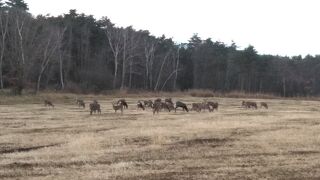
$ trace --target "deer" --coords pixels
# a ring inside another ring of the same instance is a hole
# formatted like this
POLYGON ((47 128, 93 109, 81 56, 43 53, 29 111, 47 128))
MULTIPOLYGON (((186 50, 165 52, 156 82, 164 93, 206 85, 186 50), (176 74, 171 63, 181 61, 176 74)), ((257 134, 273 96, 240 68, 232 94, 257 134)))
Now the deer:
POLYGON ((253 108, 257 109, 257 106, 256 102, 248 101, 242 101, 242 106, 246 108, 253 108))
POLYGON ((54 104, 50 101, 48 100, 44 100, 44 106, 48 106, 50 109, 50 107, 54 108, 54 104))
POLYGON ((77 99, 76 102, 77 103, 79 107, 81 107, 85 108, 85 102, 83 100, 79 99, 77 99))
POLYGON ((260 106, 261 108, 264 107, 266 109, 268 109, 268 106, 266 102, 260 102, 260 106))
POLYGON ((173 103, 171 98, 169 98, 165 99, 166 108, 167 106, 169 110, 170 113, 170 111, 175 109, 174 104, 175 103, 173 103))
POLYGON ((118 99, 117 105, 121 105, 120 104, 126 109, 128 109, 128 105, 125 99, 120 99, 119 101, 118 99))
POLYGON ((89 103, 90 110, 90 114, 91 116, 93 112, 96 113, 97 111, 98 114, 102 114, 101 113, 100 103, 99 105, 98 103, 95 99, 94 102, 90 104, 89 103))
POLYGON ((137 104, 137 108, 140 109, 145 110, 145 107, 140 100, 139 102, 138 100, 137 104))
POLYGON ((211 106, 213 112, 215 109, 218 110, 218 106, 219 106, 218 102, 214 102, 209 101, 205 102, 210 106, 211 106))
POLYGON ((155 103, 153 105, 153 116, 156 112, 158 115, 159 112, 162 108, 162 103, 160 102, 155 101, 155 103))
POLYGON ((192 103, 192 107, 191 110, 198 112, 200 112, 202 108, 202 103, 192 103))
POLYGON ((182 107, 183 111, 189 112, 189 111, 186 104, 180 101, 177 101, 176 104, 175 111, 176 113, 176 109, 180 107, 181 109, 182 107))
POLYGON ((158 98, 154 100, 154 104, 157 102, 161 102, 163 101, 159 98, 158 98))
POLYGON ((115 114, 119 109, 121 112, 122 115, 123 113, 124 106, 121 102, 120 104, 116 103, 112 103, 112 106, 115 111, 115 114))
POLYGON ((153 106, 153 102, 150 100, 145 100, 144 102, 144 106, 147 107, 152 108, 153 106))
POLYGON ((202 102, 204 103, 199 103, 200 105, 200 111, 203 110, 205 111, 207 108, 209 112, 210 112, 214 111, 212 110, 207 102, 202 102))
POLYGON ((172 98, 166 98, 165 101, 165 103, 168 103, 173 104, 172 98))

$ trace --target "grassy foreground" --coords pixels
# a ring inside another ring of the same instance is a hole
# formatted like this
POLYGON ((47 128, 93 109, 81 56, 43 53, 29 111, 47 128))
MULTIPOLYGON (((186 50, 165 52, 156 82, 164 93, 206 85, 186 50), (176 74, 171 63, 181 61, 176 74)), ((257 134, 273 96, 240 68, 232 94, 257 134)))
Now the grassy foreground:
MULTIPOLYGON (((114 113, 110 104, 118 98, 103 96, 94 97, 84 96, 86 103, 91 102, 93 98, 97 98, 102 107, 102 114, 89 116, 88 108, 84 109, 78 108, 74 103, 75 95, 62 98, 49 97, 56 105, 55 109, 49 109, 43 106, 41 96, 29 97, 23 100, 5 99, 0 99, 0 179, 320 179, 320 103, 316 101, 288 100, 275 99, 263 100, 256 99, 257 102, 268 102, 270 109, 249 110, 240 107, 242 99, 228 98, 206 98, 219 102, 220 106, 217 112, 186 113, 181 111, 173 112, 163 112, 153 116, 150 109, 145 111, 137 110, 135 105, 139 97, 128 98, 129 108, 123 115, 114 113)), ((201 102, 203 98, 186 96, 173 98, 174 101, 179 100, 189 103, 201 102)))

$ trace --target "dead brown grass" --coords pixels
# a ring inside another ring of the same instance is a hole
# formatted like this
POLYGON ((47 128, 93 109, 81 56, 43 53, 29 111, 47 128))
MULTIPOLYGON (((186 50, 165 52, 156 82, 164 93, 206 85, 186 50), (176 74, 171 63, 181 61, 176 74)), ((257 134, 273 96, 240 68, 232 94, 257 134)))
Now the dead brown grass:
MULTIPOLYGON (((241 99, 227 98, 207 98, 220 103, 219 111, 211 113, 207 112, 194 112, 186 113, 179 110, 175 113, 163 112, 153 116, 150 109, 145 111, 137 110, 135 104, 142 97, 134 97, 126 98, 129 104, 129 109, 125 111, 123 115, 114 113, 111 104, 118 97, 87 95, 80 97, 89 103, 94 98, 98 99, 102 109, 102 115, 89 115, 89 110, 76 107, 74 99, 79 96, 72 94, 42 94, 56 102, 56 109, 49 109, 35 102, 41 101, 41 97, 33 96, 13 105, 19 100, 3 101, 12 103, 0 105, 0 179, 320 179, 320 120, 320 104, 316 101, 287 100, 273 99, 253 99, 258 102, 265 101, 271 107, 267 110, 263 109, 254 110, 241 108, 241 99)), ((180 96, 172 99, 184 101, 188 104, 201 101, 203 98, 180 96)))

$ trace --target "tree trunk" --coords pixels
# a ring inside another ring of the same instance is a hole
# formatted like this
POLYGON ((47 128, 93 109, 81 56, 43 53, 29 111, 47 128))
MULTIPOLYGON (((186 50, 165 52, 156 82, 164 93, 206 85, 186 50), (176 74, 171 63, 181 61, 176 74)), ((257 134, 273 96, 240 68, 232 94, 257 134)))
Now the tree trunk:
POLYGON ((125 84, 126 68, 126 58, 127 60, 126 53, 127 53, 126 50, 127 36, 126 32, 124 32, 123 37, 123 53, 122 68, 122 72, 121 85, 120 89, 124 89, 125 88, 125 84))
POLYGON ((286 79, 284 78, 282 79, 283 89, 283 96, 286 97, 286 79))
POLYGON ((177 57, 177 61, 175 69, 175 74, 174 81, 173 90, 176 90, 176 87, 178 75, 178 71, 180 58, 180 47, 178 47, 178 50, 177 55, 178 53, 177 57))
POLYGON ((62 57, 61 50, 59 50, 59 64, 60 78, 61 89, 63 90, 65 87, 64 83, 63 70, 63 62, 62 57))
POLYGON ((5 26, 3 26, 2 16, 3 16, 2 12, 1 11, 0 18, 1 34, 2 35, 1 48, 0 65, 0 88, 2 89, 4 88, 3 77, 3 62, 5 47, 5 42, 8 26, 8 19, 9 15, 7 13, 6 17, 5 26))
POLYGON ((41 80, 43 72, 43 71, 42 69, 39 75, 38 74, 37 85, 36 89, 36 93, 37 95, 40 89, 41 80))
POLYGON ((163 67, 170 53, 170 50, 165 56, 160 69, 156 83, 154 89, 154 91, 158 90, 158 88, 160 81, 161 76, 163 68, 163 67))
POLYGON ((115 68, 114 71, 113 86, 114 90, 116 88, 116 84, 118 71, 118 59, 116 54, 114 58, 114 64, 115 62, 114 67, 115 68))
POLYGON ((133 61, 131 58, 129 68, 129 88, 132 88, 132 71, 133 65, 133 61))

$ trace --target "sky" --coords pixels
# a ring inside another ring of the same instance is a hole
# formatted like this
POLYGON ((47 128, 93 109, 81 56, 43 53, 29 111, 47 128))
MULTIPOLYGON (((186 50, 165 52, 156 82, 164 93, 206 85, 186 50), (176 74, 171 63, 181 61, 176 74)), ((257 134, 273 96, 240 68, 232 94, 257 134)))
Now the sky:
POLYGON ((259 54, 268 54, 285 56, 306 55, 316 55, 320 54, 320 0, 92 0, 88 1, 80 0, 25 0, 28 5, 31 13, 35 15, 41 14, 60 15, 69 12, 70 9, 75 9, 80 13, 84 13, 88 15, 94 15, 95 18, 107 17, 118 26, 126 27, 131 25, 136 29, 149 30, 152 35, 159 36, 164 35, 179 43, 186 42, 196 33, 203 39, 211 38, 214 41, 220 41, 230 45, 233 40, 240 49, 253 45, 259 54))

